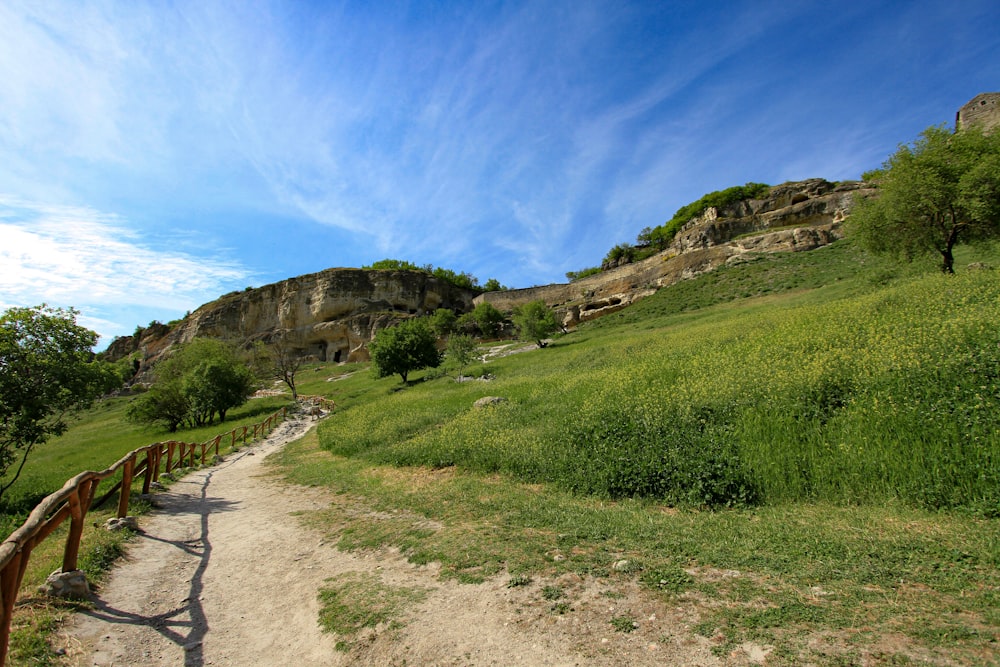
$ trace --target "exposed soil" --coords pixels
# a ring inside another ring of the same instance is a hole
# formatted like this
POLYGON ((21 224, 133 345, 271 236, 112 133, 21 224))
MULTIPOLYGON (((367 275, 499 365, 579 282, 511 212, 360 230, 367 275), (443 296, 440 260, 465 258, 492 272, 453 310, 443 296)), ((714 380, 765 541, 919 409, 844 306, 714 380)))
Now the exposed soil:
POLYGON ((330 491, 287 484, 262 464, 265 456, 302 435, 316 423, 301 418, 286 420, 266 441, 233 454, 216 466, 193 472, 155 496, 157 510, 141 519, 141 532, 129 548, 127 559, 94 595, 94 607, 75 616, 58 640, 69 665, 182 665, 527 665, 726 665, 763 663, 767 652, 748 646, 720 659, 711 652, 712 641, 690 631, 691 619, 629 585, 610 591, 607 583, 575 576, 510 588, 507 575, 474 586, 439 579, 435 565, 413 566, 396 552, 352 553, 339 551, 329 538, 305 525, 294 515, 335 507, 330 491), (426 597, 410 606, 398 624, 384 624, 350 640, 349 649, 337 649, 338 635, 322 632, 318 622, 320 606, 317 595, 327 579, 346 573, 374 574, 386 585, 422 589, 426 597), (542 584, 559 584, 568 594, 569 609, 560 615, 540 593, 542 584), (609 621, 616 616, 634 618, 639 626, 630 632, 616 630, 609 621))

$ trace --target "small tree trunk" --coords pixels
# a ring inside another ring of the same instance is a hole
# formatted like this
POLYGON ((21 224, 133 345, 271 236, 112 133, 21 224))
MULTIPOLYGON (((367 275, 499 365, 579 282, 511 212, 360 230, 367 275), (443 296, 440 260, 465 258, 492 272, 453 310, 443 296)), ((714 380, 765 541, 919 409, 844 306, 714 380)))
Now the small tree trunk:
POLYGON ((944 274, 954 274, 954 258, 952 248, 950 244, 941 252, 942 256, 942 265, 941 269, 944 274))

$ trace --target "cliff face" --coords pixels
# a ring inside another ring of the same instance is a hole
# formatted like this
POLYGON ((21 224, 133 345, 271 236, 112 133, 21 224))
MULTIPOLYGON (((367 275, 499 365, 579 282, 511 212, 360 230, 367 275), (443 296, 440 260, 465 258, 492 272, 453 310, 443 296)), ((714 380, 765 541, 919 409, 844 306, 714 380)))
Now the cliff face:
POLYGON ((618 267, 574 282, 505 292, 484 293, 475 302, 487 301, 505 312, 530 301, 540 299, 561 314, 564 325, 569 326, 617 311, 640 299, 677 282, 706 272, 751 253, 811 250, 841 238, 841 224, 850 211, 855 195, 868 196, 874 191, 862 182, 830 183, 820 178, 774 186, 765 198, 738 202, 721 210, 710 208, 701 216, 693 219, 679 231, 668 249, 642 261, 618 267))
POLYGON ((366 345, 377 330, 408 316, 430 313, 439 308, 449 308, 459 312, 469 311, 478 292, 459 288, 420 271, 377 271, 354 269, 329 269, 253 289, 229 294, 196 310, 165 334, 155 328, 139 331, 137 336, 118 339, 109 347, 108 358, 120 358, 134 351, 141 351, 143 367, 152 364, 170 347, 200 337, 224 338, 242 343, 285 337, 303 355, 326 361, 359 361, 368 359, 366 345))
POLYGON ((201 337, 217 337, 244 343, 285 337, 303 354, 324 361, 367 361, 367 345, 376 331, 409 316, 427 314, 441 307, 468 313, 478 302, 488 302, 505 312, 539 298, 559 313, 566 327, 614 312, 662 288, 756 253, 811 250, 840 238, 840 227, 856 196, 869 196, 873 191, 861 182, 835 184, 816 179, 774 186, 766 198, 742 201, 720 210, 712 208, 682 227, 667 250, 634 264, 624 265, 568 284, 486 293, 458 288, 421 271, 374 271, 355 269, 331 269, 228 295, 198 309, 168 331, 163 325, 137 331, 136 336, 116 339, 109 348, 108 357, 114 360, 140 350, 142 367, 148 367, 173 345, 201 337))

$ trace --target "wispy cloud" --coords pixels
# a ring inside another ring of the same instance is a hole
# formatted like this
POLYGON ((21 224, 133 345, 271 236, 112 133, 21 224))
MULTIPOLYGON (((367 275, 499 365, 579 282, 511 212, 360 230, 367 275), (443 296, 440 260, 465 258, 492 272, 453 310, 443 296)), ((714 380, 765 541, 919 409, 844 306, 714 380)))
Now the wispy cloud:
MULTIPOLYGON (((0 247, 0 307, 36 305, 43 302, 53 305, 75 307, 97 319, 107 309, 154 306, 164 312, 178 314, 194 308, 245 281, 249 272, 237 262, 209 257, 201 257, 161 248, 152 248, 119 217, 80 207, 52 206, 0 196, 0 235, 5 240, 0 247)), ((115 322, 114 330, 104 329, 101 333, 120 333, 133 327, 137 322, 115 322)), ((103 325, 111 327, 111 321, 103 320, 103 325)))

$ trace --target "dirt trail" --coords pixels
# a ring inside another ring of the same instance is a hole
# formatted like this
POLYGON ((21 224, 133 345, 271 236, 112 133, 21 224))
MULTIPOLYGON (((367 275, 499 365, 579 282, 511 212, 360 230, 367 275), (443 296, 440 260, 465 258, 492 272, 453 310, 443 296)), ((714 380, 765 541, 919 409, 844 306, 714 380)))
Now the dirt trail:
POLYGON ((394 552, 359 554, 341 552, 319 533, 303 526, 293 514, 331 507, 329 491, 286 484, 262 467, 265 456, 304 434, 314 423, 301 418, 285 421, 264 442, 234 454, 216 466, 193 472, 155 496, 158 509, 141 520, 141 533, 131 545, 126 560, 95 595, 94 608, 76 615, 59 640, 69 664, 109 666, 291 665, 306 667, 317 665, 709 665, 753 662, 753 655, 731 656, 723 662, 711 654, 708 640, 686 631, 681 613, 646 600, 635 590, 618 590, 612 599, 593 582, 563 580, 558 583, 573 592, 573 612, 560 616, 530 587, 508 588, 506 576, 476 586, 438 580, 435 566, 414 566, 394 552), (376 574, 386 585, 417 587, 427 592, 424 600, 410 609, 403 627, 380 627, 355 640, 348 652, 336 650, 337 636, 320 632, 317 594, 326 579, 344 573, 376 574), (639 630, 629 633, 615 632, 608 621, 617 606, 643 621, 639 630))

